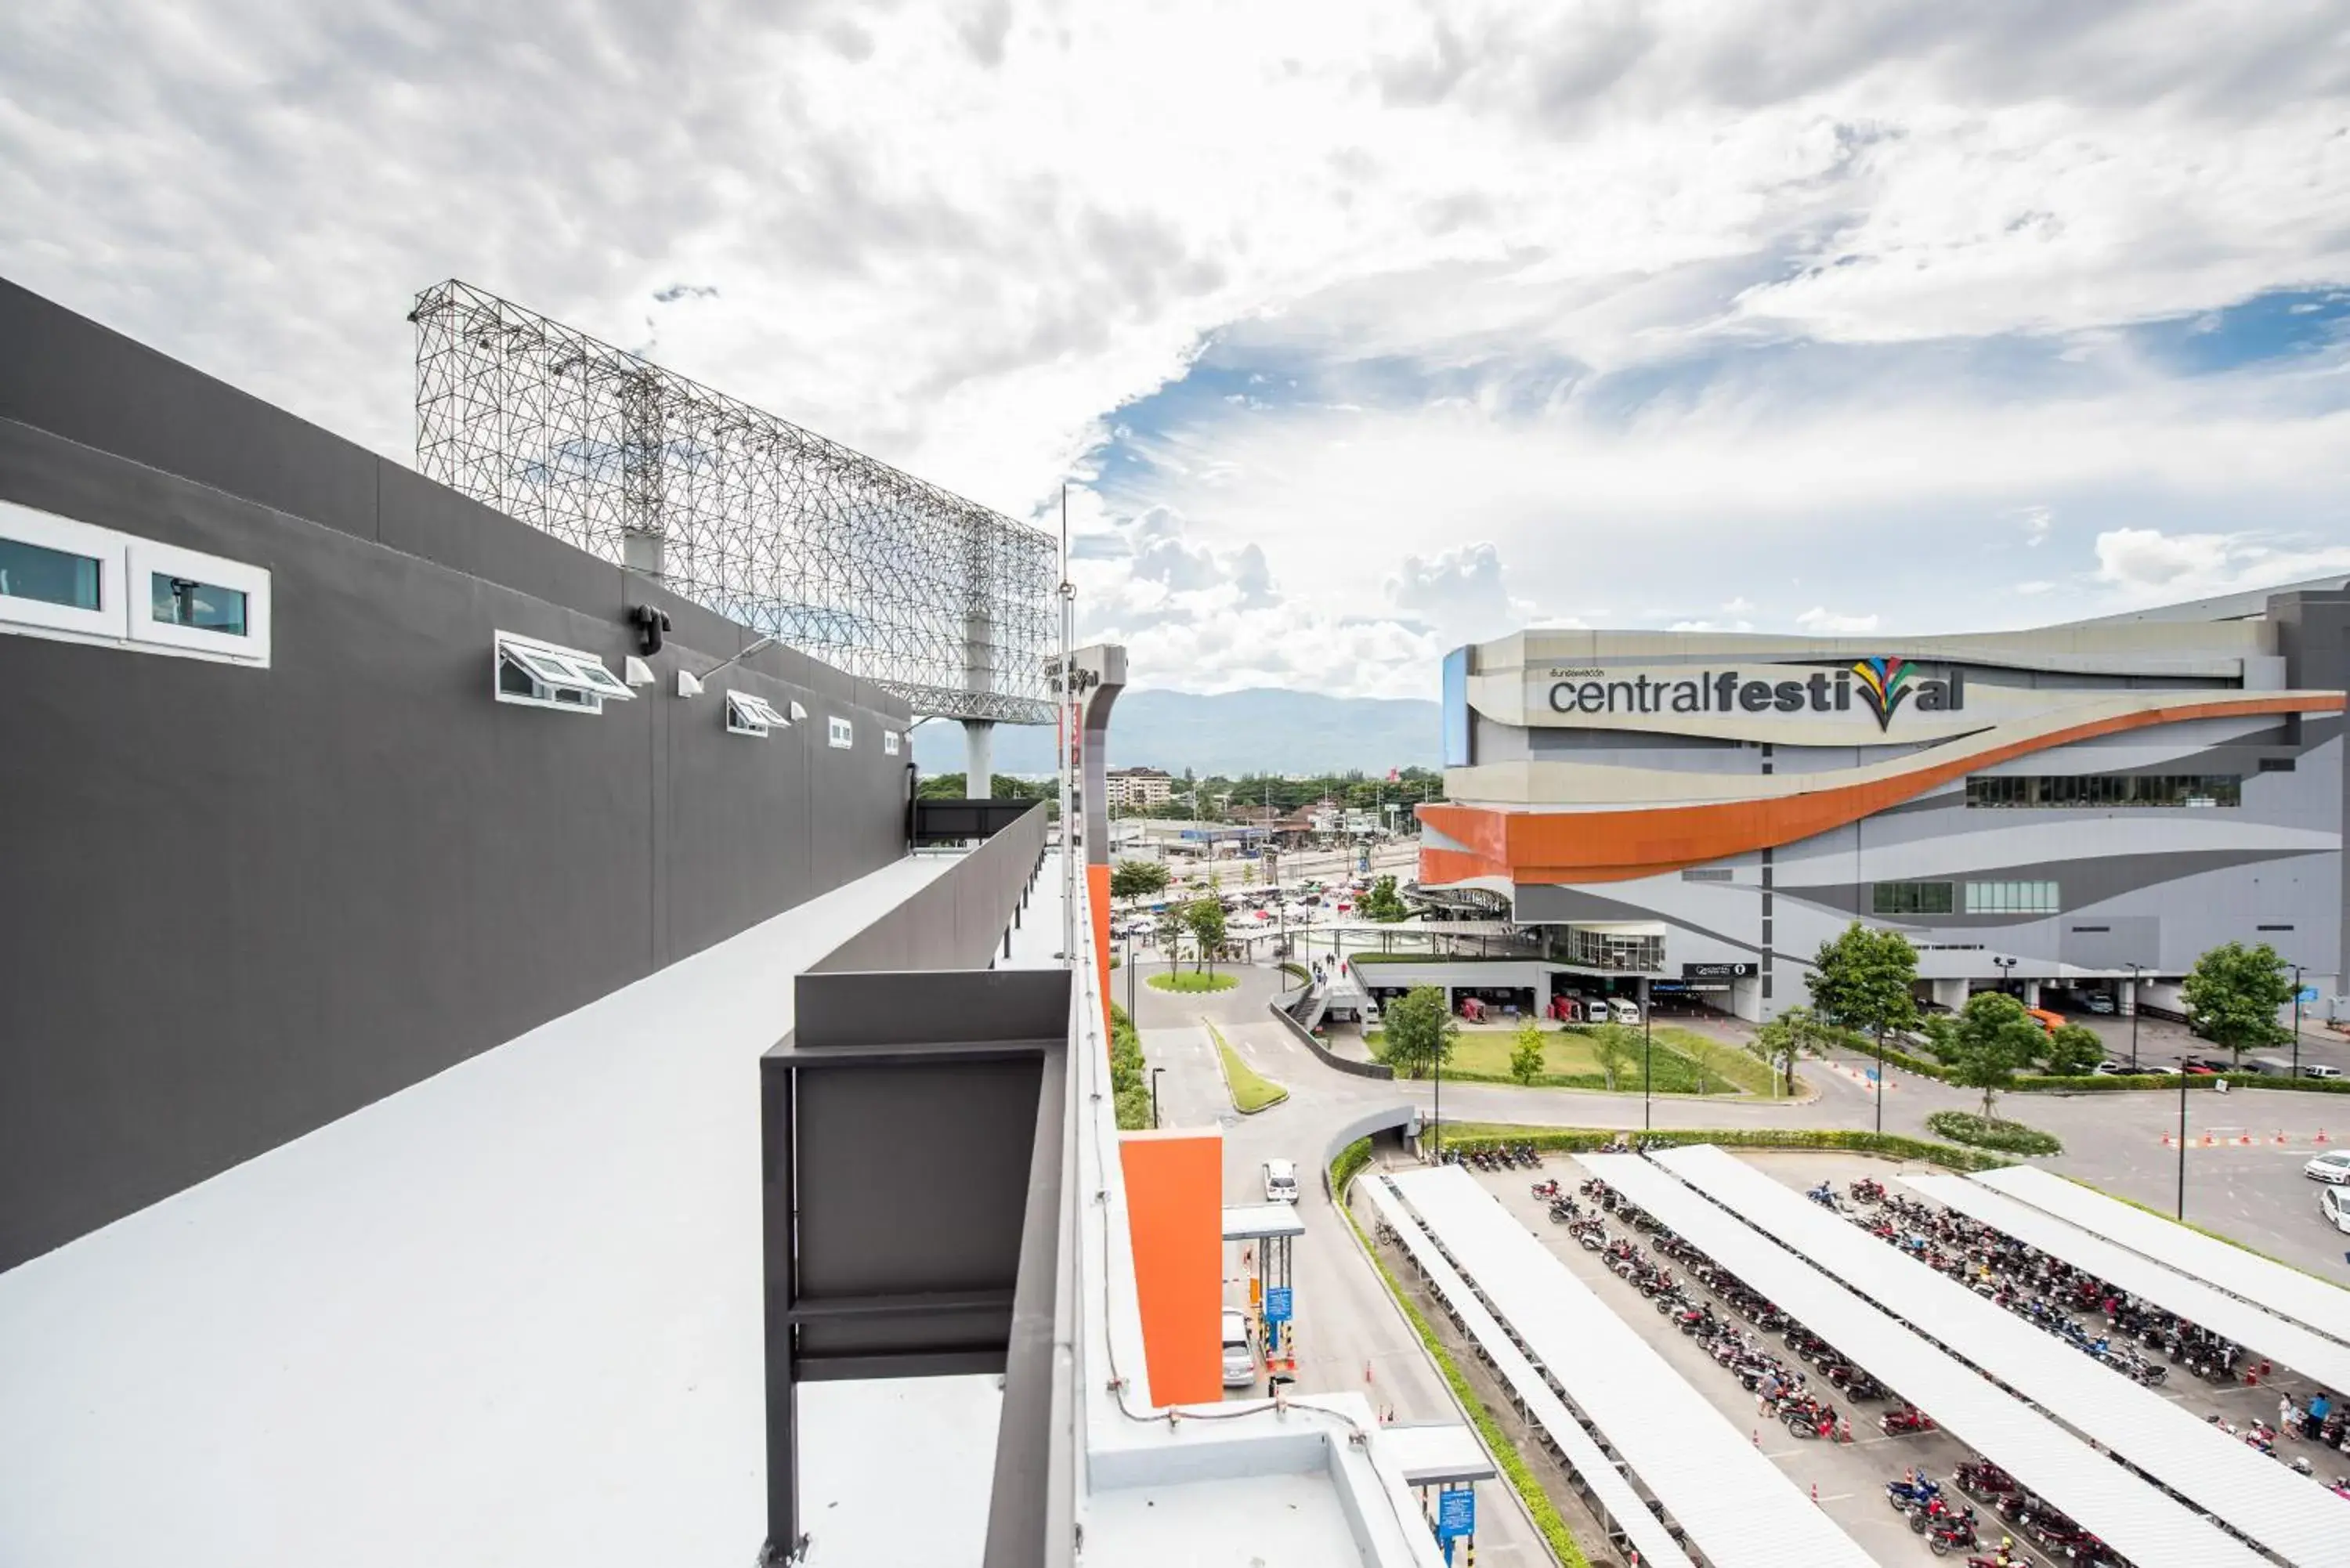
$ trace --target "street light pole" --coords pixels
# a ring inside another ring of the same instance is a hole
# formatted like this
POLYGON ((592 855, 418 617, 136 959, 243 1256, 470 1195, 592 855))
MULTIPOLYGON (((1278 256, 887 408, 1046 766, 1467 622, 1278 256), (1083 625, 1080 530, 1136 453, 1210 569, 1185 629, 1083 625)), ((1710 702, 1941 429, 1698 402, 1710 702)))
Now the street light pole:
POLYGON ((1152 1112, 1152 1126, 1155 1130, 1160 1126, 1158 1077, 1166 1070, 1163 1066, 1150 1068, 1150 1080, 1152 1112))
POLYGON ((1642 976, 1639 984, 1644 1044, 1643 1054, 1644 1131, 1652 1130, 1652 1030, 1650 999, 1647 977, 1642 976))
POLYGON ((2304 966, 2296 963, 2293 967, 2294 995, 2293 1002, 2293 1046, 2292 1063, 2292 1075, 2297 1085, 2300 1076, 2299 1059, 2301 1038, 2303 979, 2304 966))
POLYGON ((1441 1065, 1443 1044, 1442 1032, 1440 1028, 1434 1058, 1434 1101, 1432 1117, 1435 1132, 1433 1147, 1437 1162, 1441 1164, 1441 1127, 1440 1107, 1441 1065))
POLYGON ((2128 965, 2132 971, 2133 981, 2131 994, 2131 1032, 2130 1060, 2131 1070, 2134 1075, 2138 1070, 2138 1020, 2140 1010, 2143 966, 2135 961, 2128 965))
POLYGON ((2188 1107, 2186 1058, 2180 1057, 2178 1065, 2179 1083, 2179 1127, 2176 1218, 2183 1223, 2184 1193, 2186 1181, 2188 1107))

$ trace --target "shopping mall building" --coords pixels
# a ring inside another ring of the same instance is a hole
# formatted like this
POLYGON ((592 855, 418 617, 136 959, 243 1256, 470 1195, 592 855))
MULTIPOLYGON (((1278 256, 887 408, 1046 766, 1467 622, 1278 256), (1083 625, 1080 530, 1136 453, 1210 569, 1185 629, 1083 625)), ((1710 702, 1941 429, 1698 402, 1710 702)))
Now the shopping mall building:
POLYGON ((1904 931, 1919 950, 1920 999, 1957 1006, 1971 990, 2002 985, 2053 1002, 2109 993, 2120 1008, 2176 1006, 2176 983, 2205 950, 2230 940, 2270 942, 2330 1004, 2345 976, 2342 716, 2350 673, 2350 582, 2339 577, 2133 614, 2010 632, 1870 638, 1536 629, 1454 651, 1442 676, 1447 801, 1423 806, 1422 888, 1455 890, 1544 933, 1554 995, 1590 973, 1761 1019, 1806 999, 1806 960, 1853 919, 1904 931))

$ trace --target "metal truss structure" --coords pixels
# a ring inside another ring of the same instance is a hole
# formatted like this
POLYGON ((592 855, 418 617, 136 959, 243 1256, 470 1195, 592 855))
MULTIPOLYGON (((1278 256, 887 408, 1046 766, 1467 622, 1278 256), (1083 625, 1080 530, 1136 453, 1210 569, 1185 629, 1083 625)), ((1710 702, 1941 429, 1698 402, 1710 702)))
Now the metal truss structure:
POLYGON ((415 301, 417 464, 421 472, 748 627, 901 695, 919 715, 1045 724, 1055 716, 1042 667, 1055 633, 1056 545, 1048 535, 460 280, 428 287, 415 301))

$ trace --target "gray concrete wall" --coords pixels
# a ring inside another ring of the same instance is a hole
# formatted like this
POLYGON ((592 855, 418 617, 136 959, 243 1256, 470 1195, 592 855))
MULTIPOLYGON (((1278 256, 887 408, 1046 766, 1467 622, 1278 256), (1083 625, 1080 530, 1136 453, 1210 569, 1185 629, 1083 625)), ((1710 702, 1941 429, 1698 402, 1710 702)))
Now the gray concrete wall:
POLYGON ((702 698, 674 697, 676 670, 707 671, 750 639, 742 628, 16 289, 0 292, 0 498, 270 570, 274 658, 266 670, 0 635, 0 855, 9 888, 0 971, 0 1269, 5 1269, 415 1083, 902 855, 907 757, 884 754, 881 731, 908 723, 901 702, 816 662, 775 649, 713 679, 702 698), (591 718, 493 701, 492 638, 500 629, 590 650, 617 672, 636 641, 621 618, 639 601, 667 607, 675 623, 651 687, 591 718), (763 741, 726 733, 721 692, 732 686, 808 709, 809 722, 763 741), (855 722, 852 749, 827 745, 825 717, 855 722))

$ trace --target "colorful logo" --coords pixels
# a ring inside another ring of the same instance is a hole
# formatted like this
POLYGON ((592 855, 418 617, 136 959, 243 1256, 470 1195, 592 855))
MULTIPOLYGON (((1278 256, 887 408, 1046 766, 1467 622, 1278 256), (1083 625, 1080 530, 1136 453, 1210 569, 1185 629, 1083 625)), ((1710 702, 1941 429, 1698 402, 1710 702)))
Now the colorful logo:
POLYGON ((1914 667, 1910 661, 1897 658, 1875 657, 1856 663, 1852 669, 1860 684, 1862 697, 1877 720, 1881 732, 1887 730, 1892 715, 1910 695, 1909 683, 1914 667))

